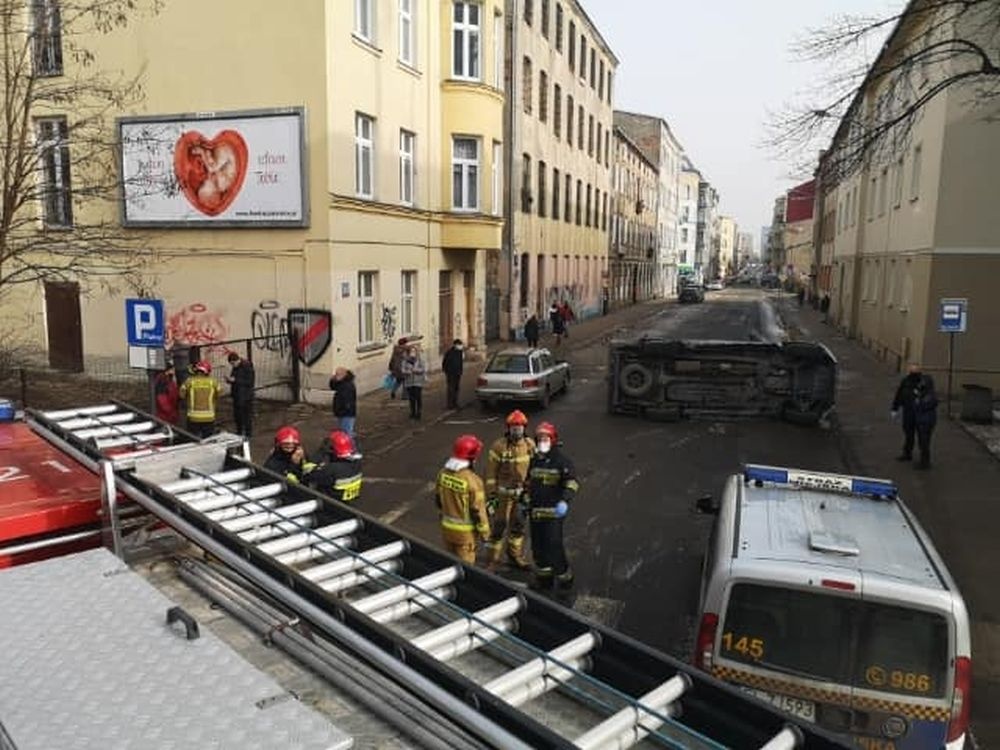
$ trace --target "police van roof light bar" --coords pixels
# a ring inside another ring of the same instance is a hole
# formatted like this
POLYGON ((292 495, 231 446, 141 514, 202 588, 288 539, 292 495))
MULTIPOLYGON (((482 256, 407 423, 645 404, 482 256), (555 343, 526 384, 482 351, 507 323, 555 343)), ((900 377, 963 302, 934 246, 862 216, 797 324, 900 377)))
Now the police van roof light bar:
POLYGON ((751 464, 746 464, 743 471, 744 481, 754 483, 758 486, 768 483, 799 488, 832 491, 872 497, 878 499, 895 499, 898 495, 898 489, 894 483, 889 480, 785 468, 751 464))

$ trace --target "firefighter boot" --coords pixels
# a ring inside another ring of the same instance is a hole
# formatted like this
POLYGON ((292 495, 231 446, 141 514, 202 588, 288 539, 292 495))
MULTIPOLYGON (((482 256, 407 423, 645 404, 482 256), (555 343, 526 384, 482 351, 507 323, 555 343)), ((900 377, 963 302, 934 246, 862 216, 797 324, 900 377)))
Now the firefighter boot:
POLYGON ((507 558, 511 565, 520 570, 527 570, 531 568, 531 564, 527 560, 524 553, 524 536, 519 537, 509 537, 507 547, 507 558))
POLYGON ((564 590, 571 588, 574 582, 574 575, 571 569, 567 568, 567 570, 559 575, 555 576, 555 583, 558 588, 564 590))
POLYGON ((490 572, 496 572, 499 565, 503 550, 502 540, 496 541, 491 540, 484 545, 485 547, 486 570, 490 572))

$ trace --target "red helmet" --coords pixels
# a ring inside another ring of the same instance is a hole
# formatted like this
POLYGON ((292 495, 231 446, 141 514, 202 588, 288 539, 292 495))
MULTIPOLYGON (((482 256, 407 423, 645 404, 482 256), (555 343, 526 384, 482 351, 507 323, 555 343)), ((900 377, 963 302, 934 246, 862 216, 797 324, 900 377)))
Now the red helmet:
POLYGON ((195 364, 194 368, 196 372, 207 375, 211 374, 212 368, 211 363, 206 360, 201 360, 195 364))
POLYGON ((528 419, 522 411, 518 410, 513 410, 506 418, 505 424, 509 427, 514 426, 526 426, 528 423, 528 419))
POLYGON ((470 461, 475 461, 483 448, 483 444, 475 435, 465 434, 458 437, 454 442, 452 454, 453 458, 470 461))
POLYGON ((554 442, 558 440, 558 433, 556 428, 551 422, 542 422, 536 427, 535 432, 536 437, 546 435, 554 442))
POLYGON ((353 441, 348 433, 342 430, 334 430, 329 434, 330 450, 337 458, 347 458, 351 456, 355 453, 355 447, 353 441))
POLYGON ((283 426, 277 430, 274 441, 276 446, 285 443, 293 443, 297 445, 301 445, 301 437, 299 432, 295 427, 289 426, 283 426))

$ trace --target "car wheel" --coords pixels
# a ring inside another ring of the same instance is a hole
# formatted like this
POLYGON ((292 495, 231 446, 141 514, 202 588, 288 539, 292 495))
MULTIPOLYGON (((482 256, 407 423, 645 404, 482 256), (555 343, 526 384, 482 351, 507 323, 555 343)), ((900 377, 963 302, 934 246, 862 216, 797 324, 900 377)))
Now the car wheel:
POLYGON ((648 394, 654 383, 654 374, 649 368, 641 364, 634 362, 623 367, 619 374, 619 386, 621 391, 627 395, 636 398, 640 398, 648 394))
POLYGON ((550 390, 547 385, 540 399, 540 405, 543 409, 547 409, 549 407, 551 399, 551 394, 550 390))

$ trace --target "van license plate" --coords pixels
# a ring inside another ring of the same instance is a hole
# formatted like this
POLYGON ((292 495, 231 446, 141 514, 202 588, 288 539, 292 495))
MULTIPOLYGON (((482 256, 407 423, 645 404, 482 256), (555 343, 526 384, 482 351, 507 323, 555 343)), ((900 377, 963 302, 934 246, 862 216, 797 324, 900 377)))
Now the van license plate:
POLYGON ((775 694, 754 688, 742 687, 741 689, 768 703, 801 719, 810 722, 815 722, 815 702, 790 696, 775 694))

